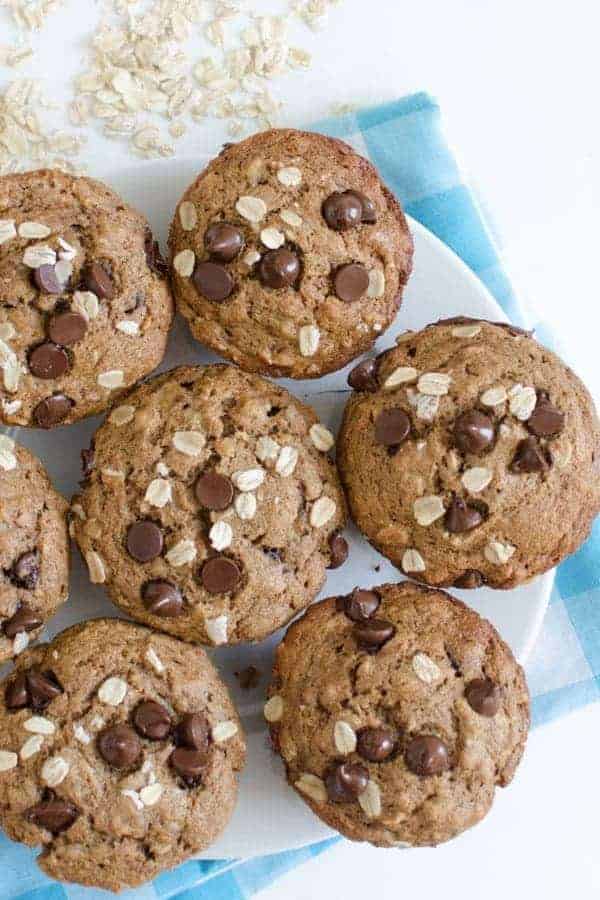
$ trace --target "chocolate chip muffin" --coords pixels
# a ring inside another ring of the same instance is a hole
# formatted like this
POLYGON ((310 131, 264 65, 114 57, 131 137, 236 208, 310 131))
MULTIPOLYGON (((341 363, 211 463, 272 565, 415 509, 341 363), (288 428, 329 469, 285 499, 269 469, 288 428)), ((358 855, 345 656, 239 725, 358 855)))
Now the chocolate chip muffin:
POLYGON ((0 419, 6 423, 47 428, 77 420, 105 409, 117 395, 153 370, 162 359, 173 312, 173 305, 158 247, 145 220, 102 183, 50 169, 0 177, 0 419))
POLYGON ((432 846, 450 839, 482 820, 492 805, 496 786, 509 785, 523 752, 529 724, 529 700, 523 672, 491 624, 448 594, 407 582, 367 590, 357 589, 347 597, 331 598, 312 606, 305 616, 291 626, 278 649, 269 699, 264 708, 273 743, 285 763, 288 781, 322 820, 349 838, 383 846, 432 846))
POLYGON ((12 840, 43 848, 37 863, 51 877, 115 891, 141 884, 209 846, 226 825, 236 804, 237 774, 244 765, 245 745, 239 720, 227 691, 203 651, 144 628, 114 619, 101 619, 78 625, 62 633, 50 644, 30 650, 19 659, 16 671, 6 679, 0 693, 0 824, 12 840))
POLYGON ((38 637, 46 623, 67 599, 70 559, 66 517, 67 503, 53 487, 43 466, 36 457, 5 434, 0 434, 0 664, 26 649, 30 641, 38 637))
POLYGON ((444 321, 401 337, 397 347, 357 366, 348 379, 355 391, 346 408, 338 443, 338 461, 353 517, 370 542, 406 574, 431 585, 512 588, 555 566, 583 543, 600 508, 600 427, 591 397, 574 373, 555 355, 524 332, 511 326, 461 318, 444 321))
POLYGON ((412 264, 412 241, 401 207, 381 181, 374 167, 342 142, 318 134, 285 129, 257 134, 238 144, 227 146, 187 190, 176 210, 170 236, 173 283, 178 305, 197 339, 247 371, 296 378, 314 378, 340 368, 369 348, 394 319, 412 264))
POLYGON ((229 365, 176 369, 139 387, 114 408, 95 436, 93 450, 86 455, 87 483, 72 505, 72 530, 88 565, 91 581, 105 583, 113 601, 132 617, 187 640, 218 644, 261 640, 281 626, 312 601, 324 583, 326 567, 341 565, 348 551, 340 531, 346 521, 345 503, 335 468, 327 453, 335 443, 331 433, 318 422, 314 412, 281 388, 229 365))

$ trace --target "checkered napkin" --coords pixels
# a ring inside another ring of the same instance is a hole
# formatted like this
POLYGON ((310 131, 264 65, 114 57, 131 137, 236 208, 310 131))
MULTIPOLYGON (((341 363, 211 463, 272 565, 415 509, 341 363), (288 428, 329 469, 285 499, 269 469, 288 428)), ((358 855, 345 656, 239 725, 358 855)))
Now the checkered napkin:
MULTIPOLYGON (((543 322, 525 322, 503 267, 489 227, 474 196, 465 183, 440 128, 439 108, 427 94, 418 94, 402 100, 319 124, 318 130, 346 140, 377 166, 384 180, 397 195, 408 214, 418 220, 452 248, 483 281, 513 322, 534 326, 537 338, 549 346, 553 339, 543 322)), ((533 725, 538 725, 600 698, 600 521, 586 545, 559 568, 552 596, 538 643, 526 669, 533 702, 533 725)), ((338 837, 304 849, 246 861, 193 861, 159 877, 151 884, 120 896, 140 900, 205 898, 209 900, 245 900, 285 872, 325 851, 338 837)), ((98 900, 112 896, 102 891, 60 885, 44 877, 35 866, 33 852, 0 836, 0 900, 98 900)))

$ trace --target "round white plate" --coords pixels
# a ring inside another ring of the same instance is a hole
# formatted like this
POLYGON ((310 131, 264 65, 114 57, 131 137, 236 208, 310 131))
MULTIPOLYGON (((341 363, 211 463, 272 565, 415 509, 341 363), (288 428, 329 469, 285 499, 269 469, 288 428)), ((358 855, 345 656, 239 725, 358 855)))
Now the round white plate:
MULTIPOLYGON (((282 637, 281 632, 261 644, 210 651, 238 706, 248 739, 248 762, 241 780, 239 803, 229 827, 204 856, 208 858, 247 857, 291 849, 326 838, 332 834, 285 784, 282 765, 269 749, 262 709, 274 648, 282 637), (258 688, 242 691, 234 674, 252 664, 262 673, 258 688)), ((395 324, 377 341, 379 350, 392 345, 397 334, 409 328, 417 329, 437 319, 461 314, 498 320, 506 317, 485 288, 456 255, 417 222, 410 222, 415 242, 415 269, 395 324)), ((147 215, 163 245, 175 201, 205 163, 204 157, 193 160, 148 162, 126 171, 98 173, 131 203, 147 215)), ((483 589, 471 592, 454 592, 494 623, 520 660, 524 662, 535 640, 553 584, 552 572, 525 586, 508 592, 483 589)), ((16 436, 43 459, 57 487, 69 497, 76 489, 80 474, 80 449, 86 447, 101 419, 96 418, 74 426, 55 429, 52 433, 15 429, 16 436)), ((388 581, 401 581, 401 574, 350 527, 350 557, 345 566, 329 575, 322 597, 348 592, 356 585, 367 587, 388 581)), ((78 621, 101 615, 118 615, 101 588, 92 586, 79 556, 75 553, 69 601, 47 628, 49 637, 78 621)), ((349 368, 316 381, 281 381, 297 396, 308 399, 327 426, 337 429, 348 392, 346 378, 349 368)), ((205 363, 217 359, 191 339, 186 324, 177 319, 162 370, 184 363, 205 363)))

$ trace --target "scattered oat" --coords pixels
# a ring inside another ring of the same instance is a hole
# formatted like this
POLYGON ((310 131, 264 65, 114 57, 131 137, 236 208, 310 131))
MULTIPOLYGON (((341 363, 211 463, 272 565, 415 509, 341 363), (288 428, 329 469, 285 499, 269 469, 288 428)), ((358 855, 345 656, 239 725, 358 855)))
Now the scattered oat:
POLYGON ((0 750, 0 772, 5 772, 13 769, 18 766, 18 758, 17 754, 9 751, 0 750))
POLYGON ((171 483, 167 479, 161 478, 156 478, 151 481, 147 488, 144 499, 149 504, 158 508, 162 508, 171 502, 172 494, 171 483))
POLYGON ((404 384, 416 381, 418 374, 417 370, 413 367, 398 367, 387 377, 384 383, 384 388, 390 390, 404 384))
POLYGON ((98 698, 101 702, 114 707, 118 706, 122 703, 126 696, 128 687, 126 682, 122 679, 118 677, 109 677, 101 686, 98 691, 98 698))
POLYGON ((14 453, 15 445, 14 440, 5 435, 0 435, 0 468, 1 468, 7 471, 14 470, 17 466, 17 459, 14 453))
POLYGON ((266 474, 263 468, 256 468, 254 469, 242 470, 237 472, 232 475, 232 480, 235 486, 242 492, 255 491, 263 482, 266 474))
POLYGON ((51 735, 55 733, 56 727, 52 721, 44 717, 38 716, 32 716, 23 723, 23 726, 25 730, 33 734, 46 735, 51 735))
POLYGON ((227 642, 227 634, 228 618, 225 614, 212 619, 208 619, 205 621, 205 625, 208 636, 215 645, 223 644, 227 642))
POLYGON ((494 407, 504 403, 507 399, 507 390, 502 386, 497 386, 488 389, 482 393, 480 399, 482 404, 489 407, 494 407))
POLYGON ((185 231, 191 231, 196 227, 197 221, 197 212, 194 204, 190 201, 184 201, 180 204, 179 211, 179 216, 182 227, 185 231))
POLYGON ((310 522, 311 526, 316 528, 324 526, 335 515, 337 508, 336 503, 330 498, 326 496, 321 496, 313 505, 310 514, 310 522))
POLYGON ((190 539, 183 539, 176 544, 166 553, 165 558, 169 565, 175 567, 179 567, 193 562, 197 555, 197 551, 194 542, 190 539))
POLYGON ((419 551, 413 548, 409 548, 404 553, 402 559, 402 570, 407 573, 416 572, 422 572, 426 570, 425 562, 419 551))
POLYGON ((374 299, 378 299, 384 296, 386 283, 384 272, 378 269, 374 269, 369 272, 369 283, 367 291, 367 297, 374 299))
POLYGON ((358 802, 366 816, 369 818, 377 818, 381 813, 382 804, 381 803, 381 792, 379 786, 371 779, 368 783, 366 789, 359 795, 358 802))
POLYGON ((324 805, 327 801, 327 795, 324 783, 319 777, 309 773, 302 773, 299 778, 295 783, 296 789, 307 796, 318 805, 324 805))
POLYGON ((419 679, 426 684, 433 684, 440 679, 442 674, 440 669, 436 663, 426 654, 422 652, 416 652, 412 659, 412 668, 419 679))
POLYGON ((466 490, 470 493, 478 493, 484 490, 490 483, 493 477, 493 472, 489 469, 485 467, 473 467, 466 470, 462 476, 461 481, 466 490))
POLYGON ((90 580, 93 584, 100 584, 106 582, 106 572, 103 560, 96 551, 90 550, 85 555, 86 562, 88 569, 90 580))
POLYGON ((299 454, 296 448, 289 446, 285 446, 281 448, 275 467, 276 472, 283 477, 288 477, 292 475, 298 462, 299 454))
POLYGON ((456 337, 465 338, 472 338, 479 334, 481 330, 481 324, 471 323, 473 324, 466 324, 454 327, 452 330, 452 335, 456 337))
POLYGON ((269 227, 261 230, 261 241, 268 249, 279 249, 285 242, 285 236, 283 232, 273 227, 269 227))
POLYGON ((451 376, 444 373, 430 372, 420 376, 417 383, 417 388, 420 393, 425 395, 438 397, 447 394, 451 381, 451 376))
POLYGON ((282 209, 279 214, 281 219, 287 224, 292 227, 297 228, 301 227, 303 223, 303 220, 301 216, 293 210, 289 209, 282 209))
POLYGON ((150 646, 146 652, 145 657, 148 662, 155 671, 159 674, 163 674, 165 670, 165 666, 164 665, 153 648, 150 646))
POLYGON ((248 492, 237 495, 234 501, 234 507, 241 520, 249 520, 253 519, 256 513, 257 506, 257 502, 254 494, 248 492))
POLYGON ((132 320, 123 320, 117 323, 116 328, 123 333, 132 336, 137 336, 139 333, 139 324, 132 320))
POLYGON ((218 723, 213 726, 211 733, 212 738, 215 743, 222 743, 230 739, 238 733, 238 726, 233 720, 229 720, 218 723))
POLYGON ((535 388, 519 384, 515 384, 508 392, 509 404, 509 410, 515 417, 521 421, 525 421, 529 419, 535 408, 537 401, 537 397, 535 388))
POLYGON ((30 642, 30 638, 28 632, 19 632, 15 637, 13 641, 13 655, 17 656, 26 650, 30 642))
POLYGON ((265 703, 263 711, 266 721, 273 723, 280 721, 283 715, 284 709, 284 703, 282 697, 278 695, 274 695, 265 703))
POLYGON ((340 720, 335 723, 334 730, 334 744, 339 753, 346 755, 352 753, 356 750, 357 742, 357 735, 353 728, 345 721, 340 720))
POLYGON ((62 783, 69 773, 70 767, 68 763, 63 757, 57 756, 48 759, 41 768, 41 778, 48 787, 55 787, 62 783))
POLYGON ((319 451, 326 452, 332 449, 335 443, 335 439, 332 433, 324 426, 320 423, 315 423, 310 429, 309 433, 312 443, 319 451))
POLYGON ((187 456, 194 457, 200 456, 206 442, 204 434, 198 431, 177 431, 173 437, 173 445, 175 449, 187 456))
POLYGON ((507 563, 514 554, 516 547, 507 542, 503 542, 496 540, 490 540, 484 550, 484 556, 489 562, 495 565, 503 565, 507 563))
POLYGON ((320 332, 318 328, 313 325, 305 325, 300 328, 298 334, 298 342, 301 355, 305 357, 310 357, 315 355, 318 349, 320 340, 320 332))
POLYGON ((124 386, 124 372, 120 370, 110 370, 100 374, 97 379, 97 383, 102 387, 109 390, 115 390, 124 386))
POLYGON ((73 731, 75 739, 82 744, 87 745, 91 742, 91 737, 89 733, 79 724, 74 727, 73 731))
POLYGON ((215 550, 220 551, 227 549, 231 545, 233 538, 233 530, 229 524, 223 520, 219 520, 212 525, 209 534, 209 538, 211 545, 215 550))
POLYGON ((264 219, 267 214, 267 207, 264 201, 260 198, 249 196, 243 196, 238 199, 235 205, 236 210, 240 216, 252 223, 258 223, 264 219))
POLYGON ((413 504, 413 510, 414 516, 418 524, 426 527, 432 524, 445 514, 445 509, 443 501, 440 496, 430 495, 416 499, 413 504))
POLYGON ((189 249, 186 249, 181 251, 174 257, 173 266, 178 274, 183 277, 190 277, 194 271, 195 263, 195 255, 193 251, 189 249))
POLYGON ((283 185, 287 187, 296 187, 300 185, 302 181, 302 174, 299 168, 292 166, 279 169, 277 176, 278 181, 283 185))
POLYGON ((259 460, 264 463, 273 461, 277 459, 280 449, 280 445, 274 440, 268 436, 262 436, 257 440, 256 451, 256 455, 259 460))
POLYGON ((92 291, 76 291, 73 296, 72 308, 88 320, 92 320, 97 317, 99 309, 99 303, 98 298, 92 291))
POLYGON ((28 739, 24 743, 19 753, 21 760, 26 761, 39 753, 43 747, 44 741, 44 737, 40 734, 34 734, 28 739))
POLYGON ((128 405, 124 405, 115 408, 109 415, 109 422, 115 426, 120 427, 132 421, 135 413, 135 407, 128 405))

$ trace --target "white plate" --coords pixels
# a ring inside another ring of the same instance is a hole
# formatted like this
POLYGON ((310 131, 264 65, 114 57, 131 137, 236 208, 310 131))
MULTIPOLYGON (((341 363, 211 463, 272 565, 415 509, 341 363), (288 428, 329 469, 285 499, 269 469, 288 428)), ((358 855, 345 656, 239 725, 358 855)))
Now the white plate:
MULTIPOLYGON (((293 849, 332 835, 284 782, 282 766, 269 749, 262 712, 264 690, 268 682, 273 650, 281 637, 281 633, 259 645, 223 649, 211 652, 237 703, 248 737, 248 763, 241 782, 240 798, 234 817, 221 838, 203 855, 207 858, 244 857, 293 849), (258 689, 242 691, 233 673, 253 664, 262 674, 258 689)), ((380 350, 393 344, 396 334, 408 328, 417 329, 436 319, 460 314, 491 319, 506 319, 502 311, 473 273, 446 246, 416 222, 410 222, 415 241, 415 268, 397 321, 378 342, 380 350)), ((204 160, 146 162, 130 170, 98 174, 149 217, 157 236, 164 242, 174 203, 206 161, 204 160)), ((482 589, 472 592, 454 592, 494 623, 522 662, 526 658, 536 638, 552 586, 553 573, 549 573, 526 586, 507 592, 482 589)), ((75 491, 80 474, 79 450, 87 445, 100 420, 96 419, 48 433, 15 429, 16 436, 43 459, 58 488, 68 496, 75 491)), ((348 564, 329 575, 322 597, 347 592, 356 585, 369 586, 402 578, 398 571, 363 540, 355 529, 349 529, 350 555, 348 564)), ((90 584, 79 556, 75 554, 69 602, 46 629, 50 637, 75 622, 96 616, 118 614, 101 589, 90 584)), ((326 425, 337 429, 347 394, 346 376, 349 368, 317 381, 281 381, 290 391, 310 401, 326 425)), ((163 369, 186 363, 205 363, 217 359, 192 340, 183 321, 176 321, 163 369)))

